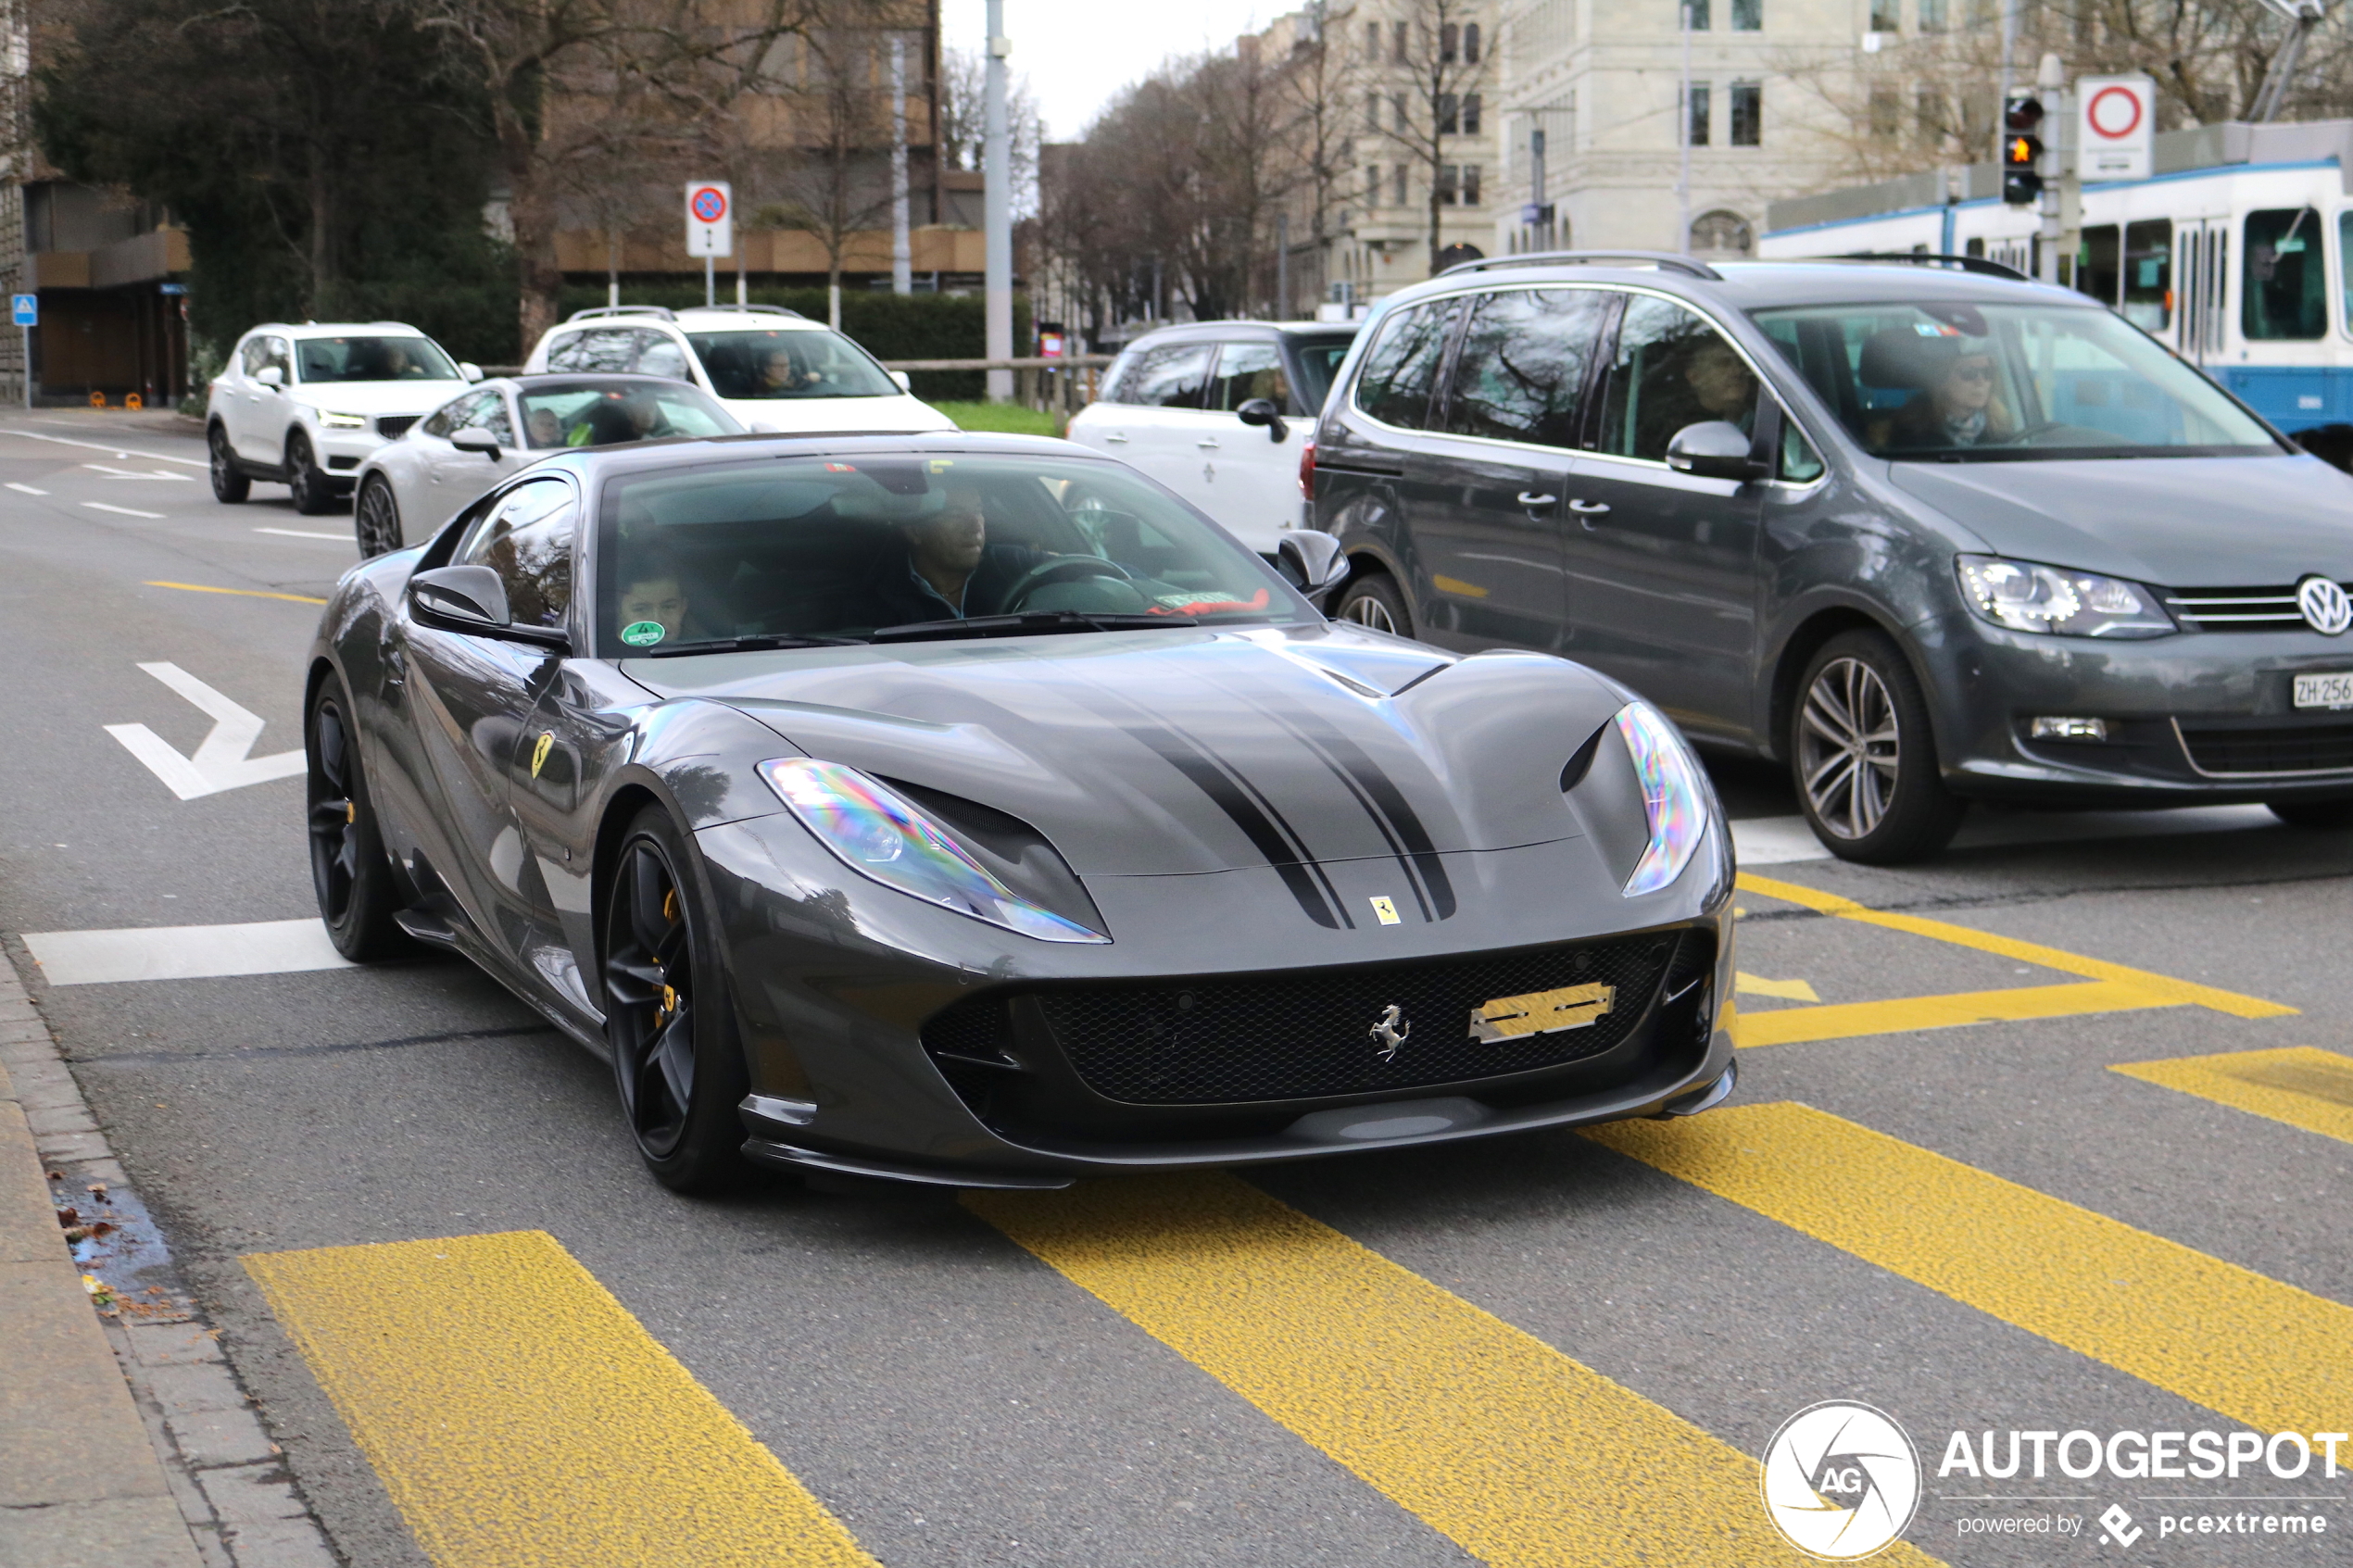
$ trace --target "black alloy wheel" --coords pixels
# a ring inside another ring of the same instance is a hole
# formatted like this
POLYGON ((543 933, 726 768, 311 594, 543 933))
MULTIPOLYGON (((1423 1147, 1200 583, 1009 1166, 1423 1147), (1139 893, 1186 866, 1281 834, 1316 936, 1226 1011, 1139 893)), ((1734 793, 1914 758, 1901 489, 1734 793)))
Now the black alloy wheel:
POLYGON ((743 1131, 736 1109, 749 1090, 749 1079, 729 1011, 727 994, 691 871, 690 849, 665 810, 650 806, 630 825, 607 887, 603 967, 607 1032, 625 1118, 646 1166, 660 1182, 681 1193, 717 1192, 741 1180, 743 1131))
POLYGON ((303 515, 320 515, 333 510, 338 499, 332 483, 317 462, 308 436, 298 431, 288 439, 285 460, 288 483, 295 509, 303 515))
POLYGON ((402 548, 405 542, 398 505, 390 484, 381 474, 371 474, 363 484, 355 506, 355 528, 359 554, 365 559, 402 548))
POLYGON ((250 493, 251 480, 239 466, 223 427, 215 423, 208 432, 208 440, 211 487, 217 501, 225 504, 238 504, 246 500, 250 493))
POLYGON ((1813 655, 1800 682, 1788 749, 1801 807, 1817 837, 1841 859, 1872 864, 1897 864, 1935 854, 1950 841, 1967 807, 1943 783, 1924 696, 1906 659, 1881 633, 1857 630, 1834 636, 1813 655))
POLYGON ((2353 797, 2313 799, 2288 799, 2266 802, 2267 809, 2283 822, 2296 827, 2323 831, 2353 828, 2353 797))
POLYGON ((1412 636, 1410 617, 1395 581, 1384 573, 1373 572, 1353 578, 1341 594, 1333 618, 1400 636, 1412 636))
POLYGON ((338 952, 357 962, 406 955, 413 946, 394 917, 399 901, 389 858, 384 851, 362 778, 357 737, 351 725, 349 702, 338 679, 329 678, 314 698, 306 726, 308 831, 310 861, 321 916, 338 952))

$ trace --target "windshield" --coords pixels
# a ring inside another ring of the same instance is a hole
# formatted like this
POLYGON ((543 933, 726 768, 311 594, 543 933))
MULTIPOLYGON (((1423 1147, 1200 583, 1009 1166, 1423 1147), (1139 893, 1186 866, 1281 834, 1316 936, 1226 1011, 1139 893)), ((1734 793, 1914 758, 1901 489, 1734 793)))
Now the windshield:
POLYGON ((600 518, 598 646, 606 658, 628 657, 733 639, 864 638, 879 629, 943 621, 937 635, 972 635, 985 629, 966 618, 1063 614, 1082 631, 1081 616, 1133 618, 1133 625, 1298 622, 1315 614, 1265 562, 1140 476, 1110 462, 1007 456, 895 454, 838 459, 766 459, 618 477, 605 488, 600 518))
POLYGON ((1354 335, 1352 332, 1345 335, 1305 337, 1295 340, 1295 349, 1301 370, 1301 395, 1303 408, 1312 411, 1320 409, 1327 393, 1335 373, 1347 353, 1354 335))
POLYGON ((742 433, 743 426, 697 388, 679 383, 585 381, 557 384, 535 383, 520 391, 526 445, 534 448, 599 445, 677 436, 705 436, 742 433))
POLYGON ((300 381, 307 383, 349 383, 462 380, 459 370, 438 345, 422 336, 369 336, 299 339, 296 345, 300 381))
POLYGON ((719 397, 732 399, 782 399, 898 396, 901 390, 871 357, 842 335, 822 329, 688 332, 688 339, 701 361, 719 397))
POLYGON ((2045 305, 1882 304, 1761 310, 1753 318, 1838 415, 1851 435, 1873 456, 1906 459, 2011 460, 2092 457, 2202 456, 2278 452, 2273 437, 2196 370, 2107 309, 2045 305))

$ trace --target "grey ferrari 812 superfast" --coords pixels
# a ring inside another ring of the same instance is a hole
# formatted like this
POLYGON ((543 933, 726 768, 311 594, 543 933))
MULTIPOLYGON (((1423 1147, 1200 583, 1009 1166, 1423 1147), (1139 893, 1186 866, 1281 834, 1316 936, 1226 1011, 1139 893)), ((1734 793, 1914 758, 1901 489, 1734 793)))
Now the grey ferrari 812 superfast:
POLYGON ((1119 463, 1059 441, 950 433, 911 436, 738 436, 565 452, 509 478, 418 546, 354 567, 326 608, 307 678, 308 824, 317 897, 337 947, 359 961, 454 948, 613 1067, 625 1125, 654 1176, 684 1191, 724 1186, 751 1161, 955 1186, 1050 1187, 1095 1173, 1274 1160, 1707 1109, 1731 1090, 1730 842, 1712 788, 1672 723, 1623 687, 1562 658, 1508 650, 1462 656, 1325 617, 1316 607, 1350 572, 1330 535, 1290 533, 1270 562, 1160 485, 1119 463))

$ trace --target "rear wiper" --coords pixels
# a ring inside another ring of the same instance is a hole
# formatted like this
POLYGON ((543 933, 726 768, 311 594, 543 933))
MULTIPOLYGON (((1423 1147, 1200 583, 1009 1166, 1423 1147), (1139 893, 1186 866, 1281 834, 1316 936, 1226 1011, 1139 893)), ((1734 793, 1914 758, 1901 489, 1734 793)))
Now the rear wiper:
POLYGON ((861 646, 866 639, 845 636, 783 634, 757 634, 732 638, 717 639, 658 648, 639 657, 661 658, 692 656, 717 653, 821 646, 861 646))
POLYGON ((881 628, 869 634, 872 642, 980 638, 1082 630, 1107 631, 1166 627, 1189 627, 1198 623, 1189 617, 1126 612, 1100 613, 1071 609, 913 622, 881 628))

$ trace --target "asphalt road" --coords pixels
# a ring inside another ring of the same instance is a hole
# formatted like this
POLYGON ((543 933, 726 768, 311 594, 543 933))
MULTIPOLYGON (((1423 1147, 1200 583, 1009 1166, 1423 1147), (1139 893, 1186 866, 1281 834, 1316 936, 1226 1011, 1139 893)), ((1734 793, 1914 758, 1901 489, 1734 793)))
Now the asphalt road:
MULTIPOLYGON (((681 1200, 641 1173, 620 1124, 607 1072, 462 962, 52 986, 21 935, 300 920, 313 910, 293 777, 181 800, 105 726, 142 724, 185 755, 213 721, 142 664, 172 664, 263 720, 255 757, 299 746, 299 671, 320 598, 354 557, 347 517, 299 518, 271 484, 241 508, 211 501, 194 435, 152 417, 46 412, 0 417, 0 930, 316 1511, 353 1564, 717 1561, 742 1496, 706 1484, 742 1425, 776 1461, 763 1517, 810 1516, 890 1566, 1557 1562, 1575 1530, 1615 1519, 1671 1543, 1653 1562, 1771 1561, 1751 1468, 1680 1470, 1656 1445, 1758 1456, 1783 1421, 1817 1400, 1866 1400, 1903 1424, 1927 1466, 1911 1544, 1957 1564, 2353 1562, 2353 1470, 2205 1480, 1939 1475, 1953 1432, 2352 1431, 2353 998, 2345 982, 2353 835, 2288 830, 2258 810, 2081 818, 1981 812, 1947 858, 1897 872, 1800 858, 1780 779, 1753 765, 1718 770, 1734 816, 1762 822, 1742 906, 1743 1020, 1762 1031, 1727 1110, 1615 1138, 1554 1135, 1249 1173, 1246 1185, 1124 1185, 1069 1211, 755 1179, 727 1202, 681 1200), (618 1387, 642 1417, 628 1461, 583 1490, 576 1456, 606 1439, 584 1415, 549 1437, 491 1385, 618 1387), (2166 1517, 2324 1516, 2327 1534, 2167 1535, 2166 1517), (1195 1212, 1207 1250, 1168 1269, 1117 1238, 1195 1212), (2110 1068, 2295 1047, 2161 1082, 2110 1068), (1371 1386, 1319 1376, 1315 1342, 1341 1367, 1361 1339, 1381 1364, 1371 1386), (1943 924, 1874 924, 1823 894, 1943 924), (2102 1538, 2108 1506, 2131 1513, 2130 1548, 2102 1538)), ((839 1539, 767 1561, 848 1561, 839 1539)))

